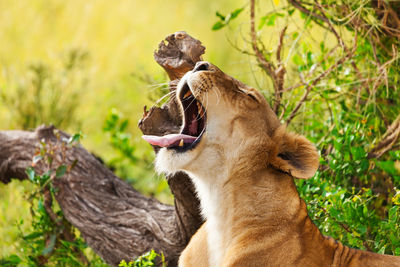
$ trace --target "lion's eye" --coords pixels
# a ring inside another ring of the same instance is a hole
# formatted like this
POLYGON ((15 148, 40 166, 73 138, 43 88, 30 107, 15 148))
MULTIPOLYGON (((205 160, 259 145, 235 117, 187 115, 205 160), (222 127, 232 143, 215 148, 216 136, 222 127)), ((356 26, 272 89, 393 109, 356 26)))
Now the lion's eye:
POLYGON ((257 102, 259 102, 255 96, 249 92, 250 91, 244 90, 239 88, 238 91, 239 92, 242 94, 243 94, 249 97, 253 100, 257 102))
POLYGON ((247 95, 255 101, 258 102, 258 101, 254 95, 247 93, 247 95))

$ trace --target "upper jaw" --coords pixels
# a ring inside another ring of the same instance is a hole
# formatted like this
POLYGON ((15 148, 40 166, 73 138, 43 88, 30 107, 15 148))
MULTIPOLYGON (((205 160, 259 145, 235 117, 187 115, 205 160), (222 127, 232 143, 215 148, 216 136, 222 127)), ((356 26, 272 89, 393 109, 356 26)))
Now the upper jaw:
POLYGON ((163 136, 152 136, 146 135, 142 137, 152 145, 174 150, 177 152, 183 152, 195 148, 200 141, 206 129, 206 113, 205 109, 200 101, 194 97, 193 90, 190 85, 190 76, 193 72, 187 72, 178 84, 176 96, 177 101, 180 105, 182 112, 182 127, 180 133, 171 134, 163 136))
MULTIPOLYGON (((191 75, 192 71, 188 71, 180 80, 178 83, 176 91, 177 93, 176 95, 178 96, 181 92, 182 91, 184 86, 186 85, 184 84, 188 84, 188 80, 190 75, 191 75)), ((178 100, 179 102, 179 97, 178 100)), ((190 86, 189 87, 190 89, 190 86)))
POLYGON ((204 107, 198 98, 196 98, 194 93, 195 91, 190 82, 190 78, 193 72, 187 72, 181 80, 178 85, 176 97, 179 104, 180 104, 182 112, 182 121, 181 134, 188 136, 197 137, 194 139, 192 139, 187 142, 185 140, 177 147, 170 147, 180 152, 182 152, 194 148, 200 141, 206 129, 206 111, 204 107))

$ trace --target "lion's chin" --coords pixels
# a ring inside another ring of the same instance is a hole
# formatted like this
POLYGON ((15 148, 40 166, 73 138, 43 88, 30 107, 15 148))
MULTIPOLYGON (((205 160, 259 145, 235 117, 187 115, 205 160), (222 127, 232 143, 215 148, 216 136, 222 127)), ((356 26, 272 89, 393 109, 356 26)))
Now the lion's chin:
POLYGON ((187 167, 190 163, 191 162, 191 158, 188 154, 190 153, 179 153, 173 150, 165 148, 162 148, 158 153, 155 162, 155 167, 158 173, 163 173, 167 175, 173 174, 180 171, 185 171, 187 167))

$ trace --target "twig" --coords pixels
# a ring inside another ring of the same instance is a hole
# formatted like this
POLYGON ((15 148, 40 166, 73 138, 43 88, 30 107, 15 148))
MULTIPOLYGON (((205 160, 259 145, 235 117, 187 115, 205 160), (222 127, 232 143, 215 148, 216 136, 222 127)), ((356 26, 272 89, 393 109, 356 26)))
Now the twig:
POLYGON ((368 159, 381 157, 383 154, 393 148, 400 136, 400 115, 398 115, 396 119, 394 121, 390 126, 377 145, 375 145, 373 149, 369 152, 367 157, 368 159))
POLYGON ((308 84, 306 88, 306 91, 303 96, 297 104, 286 121, 287 126, 295 116, 302 105, 307 99, 308 96, 312 88, 316 84, 323 78, 336 69, 339 65, 343 64, 346 60, 350 58, 353 53, 354 53, 356 45, 355 44, 354 48, 347 53, 334 64, 331 66, 325 71, 318 76, 313 82, 308 84))
POLYGON ((397 51, 393 45, 392 49, 393 49, 392 55, 393 53, 393 57, 382 65, 379 65, 378 71, 379 75, 375 81, 372 88, 372 91, 368 99, 369 102, 370 100, 376 93, 378 86, 382 84, 382 81, 385 81, 386 86, 388 89, 388 80, 387 69, 386 71, 387 66, 391 64, 398 59, 398 56, 397 51))
MULTIPOLYGON (((63 225, 63 223, 61 219, 55 214, 52 208, 53 200, 53 198, 51 194, 49 186, 48 185, 43 188, 44 206, 45 209, 51 220, 52 221, 61 229, 62 229, 61 233, 65 240, 71 243, 75 241, 75 239, 74 235, 71 231, 69 222, 63 225)), ((87 265, 89 262, 87 258, 83 252, 77 248, 73 248, 73 250, 77 255, 82 263, 87 265)))
POLYGON ((278 63, 278 67, 275 71, 276 87, 274 88, 275 90, 275 101, 273 109, 276 115, 277 114, 278 114, 279 109, 282 98, 284 82, 284 76, 286 72, 286 69, 281 59, 281 52, 283 44, 283 40, 285 33, 287 29, 286 25, 282 30, 280 34, 279 42, 276 54, 276 56, 278 63))
POLYGON ((321 20, 325 22, 327 22, 327 18, 321 16, 309 10, 303 6, 296 0, 289 0, 289 1, 291 4, 302 12, 306 14, 315 19, 317 19, 321 20))
POLYGON ((266 59, 262 52, 266 49, 261 50, 258 46, 258 42, 256 34, 255 25, 255 0, 250 0, 250 14, 251 30, 250 28, 252 50, 254 50, 256 58, 260 66, 266 73, 271 79, 273 84, 275 95, 275 100, 274 104, 273 109, 276 114, 278 113, 281 102, 283 92, 284 78, 286 71, 285 67, 281 59, 281 56, 284 36, 288 27, 286 26, 283 28, 280 34, 279 43, 277 48, 276 57, 278 62, 277 67, 271 62, 266 59))
POLYGON ((281 52, 283 44, 283 39, 288 26, 285 26, 282 30, 280 34, 279 42, 276 54, 277 59, 278 63, 281 63, 281 52))
MULTIPOLYGON (((338 47, 338 45, 337 45, 331 49, 320 62, 317 63, 313 69, 313 70, 308 73, 307 74, 304 78, 307 78, 311 76, 315 71, 322 63, 322 62, 326 62, 328 59, 338 47)), ((297 88, 301 86, 307 85, 307 83, 303 81, 301 81, 301 82, 293 86, 283 89, 284 90, 281 92, 286 92, 297 88)))
POLYGON ((325 213, 326 215, 327 213, 329 217, 338 224, 346 231, 349 233, 353 233, 350 228, 350 227, 336 219, 335 217, 329 215, 329 211, 328 213, 327 210, 323 207, 321 207, 322 209, 325 213))
POLYGON ((339 34, 337 32, 333 26, 330 20, 326 15, 320 3, 316 0, 315 0, 316 6, 319 10, 321 13, 323 17, 325 22, 327 23, 330 30, 335 36, 337 39, 339 43, 346 52, 347 52, 348 49, 345 44, 343 40, 339 34))
POLYGON ((250 3, 250 12, 251 32, 250 30, 251 35, 252 43, 251 41, 252 48, 254 51, 256 55, 256 57, 261 67, 272 79, 275 85, 275 67, 271 62, 267 61, 257 45, 257 38, 255 28, 255 0, 251 0, 250 3))
MULTIPOLYGON (((349 53, 349 49, 344 42, 342 38, 338 33, 332 24, 331 21, 326 15, 323 8, 320 3, 316 0, 315 1, 316 5, 319 10, 324 18, 326 18, 326 22, 330 30, 334 35, 338 41, 338 42, 343 49, 346 53, 349 53)), ((357 77, 359 80, 363 80, 364 78, 355 62, 352 59, 351 64, 353 68, 356 73, 357 77)), ((361 86, 358 86, 357 92, 357 96, 356 105, 358 108, 361 92, 361 86)), ((366 88, 368 87, 368 86, 367 82, 362 85, 366 88)), ((355 27, 355 35, 357 35, 357 31, 355 27)))

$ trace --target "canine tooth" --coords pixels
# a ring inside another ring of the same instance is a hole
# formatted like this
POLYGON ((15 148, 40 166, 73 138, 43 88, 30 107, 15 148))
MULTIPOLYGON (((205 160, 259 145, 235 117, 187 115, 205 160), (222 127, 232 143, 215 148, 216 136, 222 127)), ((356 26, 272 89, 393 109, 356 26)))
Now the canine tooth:
POLYGON ((191 95, 192 95, 191 91, 189 90, 188 90, 183 97, 184 99, 190 96, 191 95))
POLYGON ((184 143, 184 141, 185 140, 181 139, 179 145, 181 147, 183 147, 184 143))

